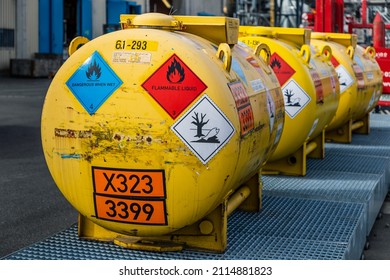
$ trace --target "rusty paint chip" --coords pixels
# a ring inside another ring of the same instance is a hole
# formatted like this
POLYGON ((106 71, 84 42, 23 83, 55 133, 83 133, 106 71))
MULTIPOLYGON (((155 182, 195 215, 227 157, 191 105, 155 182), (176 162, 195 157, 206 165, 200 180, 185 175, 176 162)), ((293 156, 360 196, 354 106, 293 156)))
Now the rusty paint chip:
POLYGON ((59 137, 72 138, 91 138, 92 136, 92 132, 91 130, 85 131, 79 130, 63 129, 55 128, 55 136, 59 137))

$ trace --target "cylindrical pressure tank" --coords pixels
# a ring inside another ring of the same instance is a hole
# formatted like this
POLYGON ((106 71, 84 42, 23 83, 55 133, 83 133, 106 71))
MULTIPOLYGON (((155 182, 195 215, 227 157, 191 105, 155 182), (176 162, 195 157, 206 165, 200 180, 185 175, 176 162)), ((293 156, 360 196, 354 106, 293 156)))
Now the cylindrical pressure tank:
POLYGON ((283 91, 285 106, 285 120, 284 129, 279 143, 275 151, 270 157, 269 162, 286 158, 290 166, 294 164, 295 159, 288 157, 299 149, 306 142, 320 135, 332 119, 337 109, 339 98, 339 85, 336 72, 330 62, 331 52, 330 48, 326 46, 319 48, 310 48, 310 29, 292 28, 246 27, 241 25, 239 40, 253 47, 261 42, 268 45, 271 51, 270 65, 278 78, 283 91))
MULTIPOLYGON (((332 48, 332 62, 338 74, 340 85, 340 102, 336 114, 327 129, 327 138, 339 142, 351 142, 351 135, 354 128, 353 122, 361 118, 367 113, 370 108, 370 103, 375 103, 371 100, 374 93, 373 87, 374 73, 370 73, 363 70, 364 65, 369 63, 363 57, 362 50, 357 50, 357 37, 353 34, 325 33, 321 33, 313 32, 312 37, 311 44, 320 47, 326 44, 332 48), (368 82, 370 77, 372 82, 368 82)), ((377 75, 375 70, 375 76, 377 75)))
POLYGON ((321 33, 313 32, 311 38, 311 43, 312 45, 320 48, 326 45, 330 46, 332 50, 332 58, 331 60, 337 72, 340 85, 340 98, 338 107, 335 115, 331 122, 328 126, 326 130, 329 131, 339 127, 351 118, 352 120, 353 112, 358 96, 357 94, 358 86, 353 68, 353 58, 354 50, 356 46, 356 42, 351 40, 354 38, 349 34, 339 34, 344 36, 336 42, 331 40, 326 34, 331 34, 329 33, 321 33))
POLYGON ((83 217, 104 228, 121 234, 135 236, 157 236, 171 233, 199 220, 218 206, 238 187, 257 174, 277 144, 283 125, 283 98, 274 74, 262 60, 243 46, 224 43, 217 44, 185 31, 185 24, 171 16, 159 14, 145 14, 133 18, 127 25, 127 29, 103 35, 87 43, 74 52, 58 71, 48 90, 42 113, 42 141, 45 158, 51 174, 62 193, 83 217))
POLYGON ((365 48, 359 45, 355 47, 354 60, 359 66, 362 71, 366 93, 364 102, 361 103, 359 108, 356 113, 355 120, 363 117, 374 109, 378 102, 382 92, 383 83, 383 79, 382 72, 375 58, 376 53, 374 48, 369 46, 365 48))

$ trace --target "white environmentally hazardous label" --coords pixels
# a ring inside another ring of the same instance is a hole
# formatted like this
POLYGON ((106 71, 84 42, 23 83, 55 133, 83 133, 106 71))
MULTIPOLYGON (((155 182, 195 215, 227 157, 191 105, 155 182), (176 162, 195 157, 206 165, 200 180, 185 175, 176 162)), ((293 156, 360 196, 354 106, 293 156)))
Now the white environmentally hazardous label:
POLYGON ((282 89, 284 97, 285 105, 285 111, 292 119, 303 110, 304 107, 309 103, 311 99, 309 95, 302 89, 294 79, 291 79, 282 89))
POLYGON ((338 75, 340 86, 340 94, 341 94, 349 87, 354 83, 354 80, 348 72, 343 65, 339 65, 336 70, 336 71, 338 75))
POLYGON ((200 99, 179 119, 175 122, 171 129, 187 146, 199 159, 204 164, 205 164, 216 155, 219 150, 228 142, 235 132, 235 128, 225 115, 207 95, 205 95, 200 99))

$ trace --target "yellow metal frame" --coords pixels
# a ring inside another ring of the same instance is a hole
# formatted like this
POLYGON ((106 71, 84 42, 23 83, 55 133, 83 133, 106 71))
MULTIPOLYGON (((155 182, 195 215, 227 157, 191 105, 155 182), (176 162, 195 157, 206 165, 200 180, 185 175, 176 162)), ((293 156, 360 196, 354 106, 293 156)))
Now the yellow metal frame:
POLYGON ((310 45, 311 29, 299 28, 268 27, 254 26, 240 26, 239 29, 240 37, 251 36, 263 36, 279 40, 283 40, 291 42, 298 46, 306 45, 310 45))
POLYGON ((295 152, 287 156, 277 160, 271 162, 267 162, 262 169, 262 175, 272 175, 279 174, 297 176, 305 176, 307 167, 307 157, 312 158, 323 159, 325 156, 325 129, 317 136, 310 141, 304 142, 302 146, 295 152))
POLYGON ((357 45, 357 36, 356 34, 336 33, 328 33, 316 32, 312 32, 311 34, 311 38, 314 39, 318 39, 327 41, 331 41, 342 45, 346 47, 352 46, 353 49, 355 49, 357 45))
POLYGON ((335 129, 330 131, 326 131, 326 141, 340 143, 351 143, 352 141, 352 119, 349 119, 345 124, 335 129))
POLYGON ((360 119, 356 121, 353 122, 352 129, 353 133, 362 134, 366 134, 367 136, 370 132, 370 113, 368 113, 360 119))
MULTIPOLYGON (((232 45, 237 44, 239 31, 239 21, 237 18, 206 16, 198 17, 200 16, 171 16, 173 23, 169 23, 170 29, 179 30, 188 33, 194 34, 218 44, 225 43, 232 45)), ((140 15, 123 14, 119 16, 122 29, 134 28, 138 28, 137 22, 134 23, 134 19, 140 15)), ((167 25, 167 23, 158 23, 157 20, 153 26, 154 27, 164 24, 167 25)), ((150 16, 155 16, 157 13, 151 13, 150 16)))
POLYGON ((351 143, 352 141, 352 135, 353 133, 362 134, 368 135, 370 132, 370 117, 368 112, 364 117, 358 120, 352 121, 354 120, 350 119, 343 125, 331 131, 326 131, 326 141, 340 143, 351 143))

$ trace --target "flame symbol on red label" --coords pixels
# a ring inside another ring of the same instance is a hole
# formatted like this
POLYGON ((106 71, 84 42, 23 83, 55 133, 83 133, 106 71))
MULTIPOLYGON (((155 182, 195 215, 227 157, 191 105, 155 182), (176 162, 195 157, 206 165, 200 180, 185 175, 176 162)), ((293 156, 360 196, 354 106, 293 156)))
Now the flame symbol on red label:
POLYGON ((281 67, 281 63, 275 58, 271 61, 271 65, 270 63, 271 68, 275 71, 275 67, 277 67, 279 70, 281 67))
POLYGON ((94 63, 91 63, 88 68, 88 71, 86 73, 87 78, 90 80, 96 80, 100 78, 101 74, 101 67, 96 62, 96 60, 94 60, 94 63))
POLYGON ((170 66, 168 66, 167 76, 167 80, 172 83, 179 83, 183 81, 185 77, 184 70, 180 64, 175 58, 174 59, 170 66))

